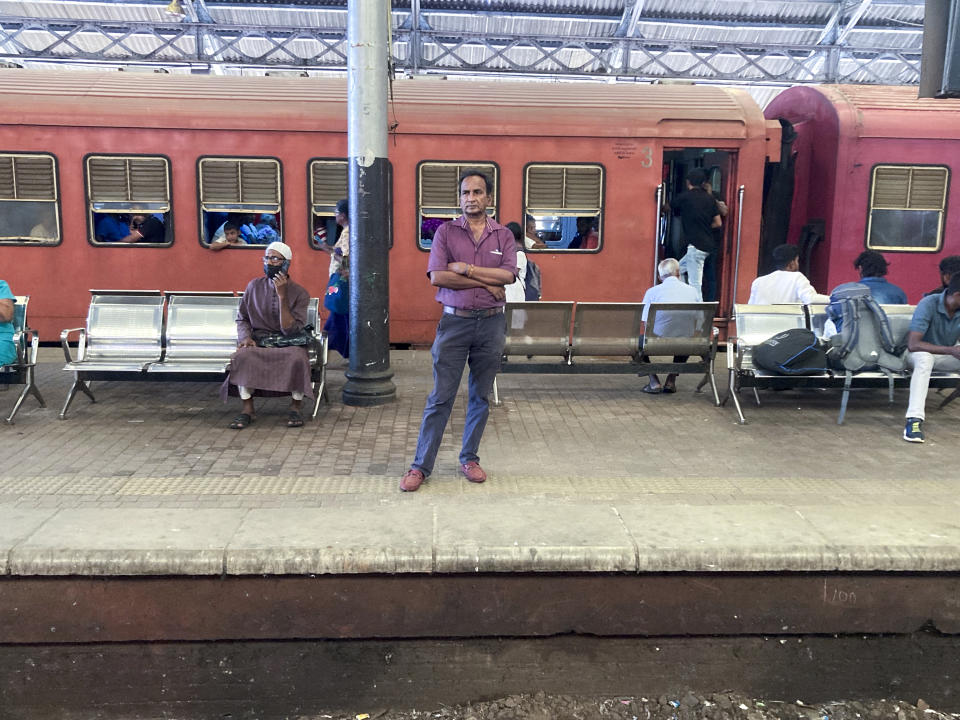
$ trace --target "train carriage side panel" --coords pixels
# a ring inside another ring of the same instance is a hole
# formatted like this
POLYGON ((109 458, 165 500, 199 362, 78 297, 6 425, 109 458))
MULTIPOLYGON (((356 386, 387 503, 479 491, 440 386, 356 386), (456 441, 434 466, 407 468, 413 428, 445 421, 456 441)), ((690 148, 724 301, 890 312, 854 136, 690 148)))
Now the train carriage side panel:
MULTIPOLYGON (((255 248, 211 252, 199 243, 197 160, 204 156, 276 158, 282 165, 283 233, 295 251, 293 276, 314 295, 324 292, 328 256, 309 247, 307 161, 316 157, 346 157, 346 92, 342 79, 214 78, 0 70, 0 152, 50 152, 57 156, 63 233, 59 246, 6 245, 4 273, 16 291, 32 294, 31 319, 47 342, 56 338, 62 328, 82 325, 91 287, 215 290, 239 290, 261 270, 255 248), (90 153, 158 154, 170 159, 174 240, 170 247, 93 247, 88 240, 83 158, 90 153)), ((742 212, 743 241, 737 298, 746 297, 756 261, 765 137, 763 116, 746 94, 712 88, 464 82, 419 79, 397 83, 393 117, 397 123, 388 146, 393 170, 393 248, 391 252, 391 341, 422 344, 431 341, 438 308, 425 273, 426 253, 417 244, 416 166, 421 160, 489 160, 500 168, 499 219, 503 222, 523 217, 523 169, 528 162, 599 163, 605 172, 601 246, 598 251, 535 253, 532 257, 543 267, 545 299, 637 301, 652 281, 657 187, 664 148, 681 146, 722 148, 737 157, 729 200, 735 200, 735 185, 748 186, 743 209, 732 203, 729 225, 735 227, 742 212)))
MULTIPOLYGON (((810 183, 797 183, 793 208, 806 208, 791 218, 791 241, 798 239, 803 224, 815 216, 826 219, 824 240, 815 255, 810 277, 819 291, 826 292, 839 283, 857 278, 852 262, 867 246, 867 229, 874 167, 881 166, 946 166, 949 171, 941 250, 931 251, 893 247, 880 248, 891 264, 888 279, 904 288, 913 303, 936 284, 936 265, 944 255, 960 253, 960 216, 957 212, 960 193, 954 181, 960 149, 960 101, 918 99, 916 87, 839 86, 793 87, 780 94, 767 108, 766 115, 796 122, 799 135, 803 136, 805 126, 834 118, 835 134, 809 133, 794 146, 798 154, 808 150, 811 167, 835 164, 831 175, 810 173, 810 183)), ((913 241, 904 237, 904 247, 913 241)))

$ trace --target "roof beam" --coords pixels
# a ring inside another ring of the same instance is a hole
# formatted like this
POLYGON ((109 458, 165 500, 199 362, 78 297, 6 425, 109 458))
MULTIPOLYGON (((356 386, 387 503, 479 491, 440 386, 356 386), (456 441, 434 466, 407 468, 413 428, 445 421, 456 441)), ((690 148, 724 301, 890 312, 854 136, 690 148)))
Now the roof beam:
POLYGON ((625 4, 623 12, 619 24, 613 34, 614 37, 633 37, 639 19, 642 14, 646 0, 629 0, 625 4))
POLYGON ((834 43, 839 45, 844 43, 846 38, 854 28, 867 10, 871 5, 873 0, 861 0, 860 4, 852 14, 845 28, 841 31, 834 43))

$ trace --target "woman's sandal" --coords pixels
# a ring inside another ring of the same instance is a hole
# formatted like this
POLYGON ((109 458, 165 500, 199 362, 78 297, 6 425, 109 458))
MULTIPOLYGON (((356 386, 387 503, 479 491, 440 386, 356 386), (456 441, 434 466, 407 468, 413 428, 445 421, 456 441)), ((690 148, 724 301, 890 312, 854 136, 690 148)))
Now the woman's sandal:
POLYGON ((245 428, 253 422, 253 417, 246 413, 241 413, 232 420, 228 427, 235 430, 241 430, 245 428))
POLYGON ((304 425, 304 421, 303 417, 299 411, 292 410, 288 413, 287 428, 294 428, 301 427, 304 425))

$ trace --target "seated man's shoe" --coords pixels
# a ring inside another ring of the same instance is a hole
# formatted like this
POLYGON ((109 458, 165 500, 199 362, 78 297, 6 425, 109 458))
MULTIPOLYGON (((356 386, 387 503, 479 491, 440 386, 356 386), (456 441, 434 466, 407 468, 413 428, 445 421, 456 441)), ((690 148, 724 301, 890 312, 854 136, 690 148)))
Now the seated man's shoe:
POLYGON ((909 442, 918 443, 923 443, 925 440, 922 428, 923 420, 919 418, 907 418, 903 435, 903 439, 909 442))
POLYGON ((424 472, 414 468, 410 468, 402 478, 399 485, 400 490, 404 492, 413 492, 418 490, 425 478, 424 472))
POLYGON ((470 461, 461 465, 461 471, 468 481, 475 483, 483 483, 487 478, 486 474, 477 462, 473 461, 470 461))

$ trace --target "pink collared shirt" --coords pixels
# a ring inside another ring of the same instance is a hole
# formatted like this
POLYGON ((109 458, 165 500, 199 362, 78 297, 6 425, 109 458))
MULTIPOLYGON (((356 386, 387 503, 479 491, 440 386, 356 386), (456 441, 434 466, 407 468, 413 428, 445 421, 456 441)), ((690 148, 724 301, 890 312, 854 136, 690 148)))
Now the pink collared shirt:
MULTIPOLYGON (((486 218, 486 227, 479 241, 475 243, 465 215, 442 224, 435 233, 431 247, 427 273, 446 270, 449 262, 464 262, 480 267, 496 268, 508 270, 516 277, 517 267, 516 245, 513 235, 509 230, 490 218, 486 218)), ((457 290, 442 287, 437 290, 436 300, 443 305, 473 310, 503 307, 505 300, 498 300, 484 288, 457 290)))

